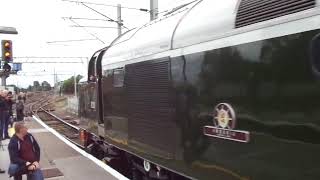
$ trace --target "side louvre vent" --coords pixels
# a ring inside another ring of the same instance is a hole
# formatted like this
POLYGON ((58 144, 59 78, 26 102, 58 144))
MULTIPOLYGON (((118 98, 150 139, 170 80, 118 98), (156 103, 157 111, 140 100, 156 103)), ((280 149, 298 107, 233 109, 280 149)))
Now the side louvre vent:
POLYGON ((143 143, 166 152, 172 152, 175 144, 173 135, 175 131, 173 121, 173 114, 170 99, 169 67, 169 61, 159 61, 161 62, 150 61, 131 64, 126 66, 126 71, 125 80, 128 98, 129 132, 129 139, 143 143))
POLYGON ((239 7, 236 18, 236 28, 237 28, 245 26, 264 21, 291 14, 298 12, 315 7, 316 4, 316 0, 242 0, 239 7))

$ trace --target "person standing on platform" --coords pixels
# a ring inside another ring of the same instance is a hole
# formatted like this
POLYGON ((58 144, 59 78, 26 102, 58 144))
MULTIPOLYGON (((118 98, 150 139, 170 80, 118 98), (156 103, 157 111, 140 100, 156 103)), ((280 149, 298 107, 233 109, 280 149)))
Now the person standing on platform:
POLYGON ((26 101, 26 93, 22 93, 22 97, 24 104, 26 101))
POLYGON ((0 92, 0 140, 6 139, 5 138, 5 129, 8 129, 5 126, 5 120, 7 119, 5 119, 7 112, 6 114, 7 108, 5 97, 4 95, 5 93, 2 89, 0 92))
MULTIPOLYGON (((13 104, 16 103, 12 100, 13 96, 11 91, 10 91, 7 93, 6 100, 8 107, 8 113, 7 120, 6 124, 7 122, 9 127, 9 123, 11 128, 13 124, 13 122, 11 121, 13 114, 13 104)), ((8 133, 8 130, 7 131, 8 133)), ((9 136, 8 137, 9 139, 9 136)))
POLYGON ((3 137, 3 133, 2 135, 3 129, 3 124, 4 124, 2 116, 2 104, 4 103, 1 103, 5 101, 4 100, 2 97, 2 90, 0 90, 0 141, 2 141, 3 137))
POLYGON ((22 121, 24 118, 24 105, 22 97, 19 95, 18 98, 18 102, 16 104, 16 109, 17 121, 22 121))
MULTIPOLYGON (((2 112, 1 108, 2 100, 1 96, 2 94, 2 90, 0 90, 0 132, 2 133, 3 132, 2 127, 3 126, 2 123, 3 125, 2 120, 2 112)), ((0 170, 0 174, 1 174, 5 173, 5 169, 4 171, 1 167, 0 170)), ((1 142, 3 138, 2 134, 1 133, 0 140, 1 142)))
POLYGON ((29 130, 25 126, 23 122, 18 122, 14 124, 15 133, 10 140, 8 147, 10 159, 11 163, 9 167, 9 175, 14 177, 14 180, 22 180, 22 174, 27 174, 27 180, 43 180, 44 178, 39 164, 40 158, 40 148, 37 142, 33 136, 26 131, 29 130))
POLYGON ((12 111, 12 99, 11 101, 12 96, 10 96, 9 92, 6 90, 3 91, 4 104, 4 108, 2 117, 3 119, 3 130, 2 135, 3 133, 3 139, 10 139, 8 132, 8 128, 10 120, 10 106, 12 111))

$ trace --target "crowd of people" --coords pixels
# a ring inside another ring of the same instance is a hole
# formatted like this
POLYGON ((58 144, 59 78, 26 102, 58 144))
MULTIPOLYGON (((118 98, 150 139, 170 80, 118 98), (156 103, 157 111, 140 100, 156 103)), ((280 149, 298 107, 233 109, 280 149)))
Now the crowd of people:
MULTIPOLYGON (((13 97, 12 92, 5 90, 0 90, 0 141, 7 139, 11 139, 8 146, 8 150, 10 158, 10 164, 8 168, 8 172, 9 176, 14 178, 14 180, 22 180, 22 175, 27 175, 27 180, 44 180, 43 175, 39 165, 40 159, 40 149, 39 145, 34 137, 29 133, 27 128, 24 123, 24 104, 26 100, 26 97, 24 93, 19 94, 15 100, 13 97), (9 126, 14 127, 14 133, 11 138, 10 138, 8 130, 9 126), (15 113, 13 113, 15 109, 15 113)), ((0 169, 0 173, 5 173, 6 170, 0 169)))
MULTIPOLYGON (((20 93, 18 96, 17 101, 13 97, 13 93, 10 91, 4 90, 0 90, 0 141, 7 139, 10 139, 8 130, 10 125, 12 127, 14 122, 17 121, 22 121, 24 118, 24 103, 26 99, 26 97, 24 93, 20 93), (17 110, 14 117, 13 109, 17 110)), ((0 173, 5 173, 4 169, 0 169, 0 173)))
POLYGON ((18 96, 17 101, 13 99, 13 95, 11 91, 4 90, 0 90, 0 140, 9 139, 8 128, 10 126, 12 127, 14 121, 22 121, 24 117, 24 105, 26 98, 25 94, 21 92, 18 96), (13 106, 15 103, 16 116, 14 116, 13 111, 13 106))

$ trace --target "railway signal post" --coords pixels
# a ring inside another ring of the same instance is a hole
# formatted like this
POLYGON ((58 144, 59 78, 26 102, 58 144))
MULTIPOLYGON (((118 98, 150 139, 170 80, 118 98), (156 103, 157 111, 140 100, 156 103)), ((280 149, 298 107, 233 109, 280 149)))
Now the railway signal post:
MULTIPOLYGON (((11 67, 8 63, 13 61, 12 50, 12 41, 10 40, 3 40, 1 41, 2 57, 2 63, 1 61, 2 71, 0 72, 1 82, 2 86, 6 86, 6 79, 9 75, 11 71, 11 67), (3 66, 2 64, 3 62, 3 66)), ((0 34, 18 34, 18 32, 15 27, 10 27, 0 26, 0 34)))
POLYGON ((6 78, 8 77, 11 70, 11 66, 8 63, 13 61, 12 50, 12 41, 10 40, 3 40, 1 41, 2 57, 2 63, 3 63, 2 67, 2 71, 1 75, 2 85, 5 86, 6 84, 6 78))

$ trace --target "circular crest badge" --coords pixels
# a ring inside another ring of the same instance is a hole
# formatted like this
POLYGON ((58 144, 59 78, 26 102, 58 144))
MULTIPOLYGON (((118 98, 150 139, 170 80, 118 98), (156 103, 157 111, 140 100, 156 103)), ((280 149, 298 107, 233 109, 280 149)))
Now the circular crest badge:
POLYGON ((234 129, 236 124, 236 118, 234 110, 230 104, 224 103, 219 103, 215 108, 213 113, 213 117, 214 125, 217 127, 227 129, 234 129))

